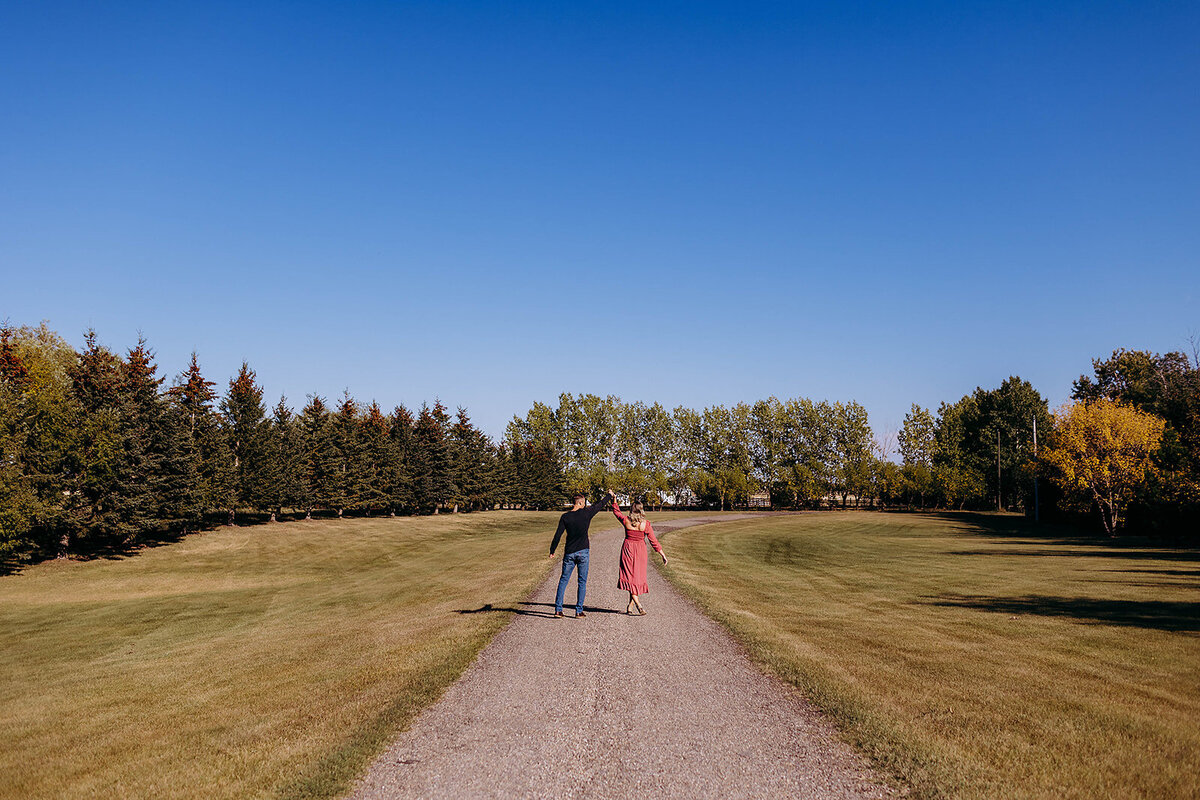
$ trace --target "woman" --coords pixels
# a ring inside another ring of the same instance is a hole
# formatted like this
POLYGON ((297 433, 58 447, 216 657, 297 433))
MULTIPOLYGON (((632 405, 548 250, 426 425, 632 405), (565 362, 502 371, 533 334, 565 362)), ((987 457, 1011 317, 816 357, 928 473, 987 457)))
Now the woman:
POLYGON ((655 550, 662 556, 664 566, 667 562, 667 558, 655 536, 652 526, 643 514, 643 504, 634 502, 628 517, 623 514, 614 498, 612 502, 612 509, 615 516, 624 526, 626 534, 621 553, 618 588, 626 590, 631 594, 626 613, 633 616, 635 605, 638 615, 645 615, 646 611, 640 602, 639 595, 648 593, 647 572, 647 562, 648 554, 645 541, 647 537, 655 550))

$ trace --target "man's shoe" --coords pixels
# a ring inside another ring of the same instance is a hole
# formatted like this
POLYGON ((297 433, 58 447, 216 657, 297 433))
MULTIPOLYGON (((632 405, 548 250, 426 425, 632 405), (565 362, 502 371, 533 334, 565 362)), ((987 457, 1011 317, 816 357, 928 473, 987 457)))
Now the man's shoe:
POLYGON ((576 617, 577 618, 581 618, 586 616, 586 612, 580 611, 581 612, 577 612, 576 617))
POLYGON ((553 616, 554 618, 559 619, 564 618, 564 614, 561 612, 555 612, 553 616))

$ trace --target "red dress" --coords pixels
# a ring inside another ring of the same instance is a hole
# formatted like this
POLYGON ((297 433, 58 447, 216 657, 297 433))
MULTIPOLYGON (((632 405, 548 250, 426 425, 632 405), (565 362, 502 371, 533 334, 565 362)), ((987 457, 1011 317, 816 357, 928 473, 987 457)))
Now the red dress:
POLYGON ((625 539, 621 550, 618 588, 639 595, 648 593, 647 572, 647 563, 648 553, 645 539, 648 538, 656 552, 662 554, 662 549, 656 538, 650 522, 646 519, 644 531, 632 528, 628 519, 620 510, 615 501, 612 506, 613 514, 625 525, 625 539))

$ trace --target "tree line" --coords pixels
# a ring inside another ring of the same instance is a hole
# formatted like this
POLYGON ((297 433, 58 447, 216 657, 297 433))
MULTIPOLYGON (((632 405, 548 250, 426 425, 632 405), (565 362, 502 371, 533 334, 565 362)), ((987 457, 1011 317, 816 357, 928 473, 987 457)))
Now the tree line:
POLYGON ((835 494, 843 504, 879 498, 882 458, 864 407, 856 403, 771 398, 727 407, 719 405, 698 410, 682 406, 669 411, 659 403, 625 402, 618 397, 563 393, 556 408, 539 402, 507 425, 505 441, 545 447, 557 455, 566 484, 592 494, 609 487, 626 496, 643 498, 652 505, 668 504, 726 509, 750 504, 751 496, 766 493, 774 505, 789 507, 816 506, 835 494))
POLYGON ((122 356, 107 349, 90 330, 79 353, 44 324, 39 328, 0 326, 0 560, 24 559, 130 545, 169 531, 187 531, 249 513, 275 521, 285 516, 310 518, 315 511, 369 515, 491 509, 498 505, 544 509, 559 504, 565 491, 556 456, 538 443, 496 443, 474 426, 464 408, 451 415, 439 401, 413 412, 399 405, 386 415, 376 403, 362 404, 347 393, 331 405, 315 394, 298 413, 282 398, 269 410, 254 372, 245 362, 221 395, 203 375, 194 353, 187 368, 167 386, 144 339, 122 356))
POLYGON ((439 401, 414 411, 361 403, 347 392, 333 404, 314 394, 298 412, 283 397, 270 409, 253 371, 245 363, 219 395, 195 358, 167 386, 144 339, 122 356, 101 345, 90 330, 79 352, 43 324, 38 328, 0 326, 0 561, 82 552, 253 515, 270 521, 326 514, 389 515, 512 508, 555 509, 575 490, 593 494, 608 488, 652 504, 727 509, 759 503, 787 509, 856 506, 1014 510, 1100 523, 1111 534, 1123 527, 1156 534, 1194 537, 1200 521, 1200 369, 1194 356, 1119 350, 1074 382, 1072 403, 1053 412, 1032 385, 1016 376, 931 411, 914 404, 893 442, 875 433, 861 404, 790 398, 693 409, 623 401, 616 396, 561 394, 556 408, 540 402, 510 421, 499 444, 475 427, 463 407, 452 415, 439 401))
POLYGON ((508 423, 505 442, 539 446, 556 456, 565 484, 593 494, 607 487, 651 503, 727 509, 747 506, 759 498, 775 508, 870 506, 1014 511, 1101 527, 1111 535, 1121 530, 1193 539, 1200 524, 1200 366, 1180 353, 1163 355, 1123 350, 1093 362, 1094 376, 1082 376, 1074 383, 1072 402, 1056 411, 1029 382, 1013 375, 993 389, 978 388, 954 402, 943 402, 935 413, 914 403, 894 441, 873 431, 860 404, 776 398, 701 409, 624 402, 617 396, 561 394, 556 408, 540 402, 508 423))
POLYGON ((1108 358, 1092 360, 1093 373, 1074 380, 1071 401, 1052 413, 1029 384, 1012 377, 995 391, 978 390, 953 404, 943 403, 936 415, 914 404, 898 437, 904 500, 920 506, 1010 508, 1099 527, 1112 536, 1122 531, 1189 541, 1200 539, 1200 357, 1176 352, 1158 354, 1145 351, 1117 350, 1108 358), (1042 490, 1035 505, 1035 485, 1042 490))
POLYGON ((1034 419, 1048 436, 1054 424, 1046 401, 1028 382, 1012 376, 995 390, 978 389, 954 404, 943 404, 937 417, 915 405, 894 443, 874 432, 864 407, 857 403, 774 398, 698 410, 682 406, 669 410, 659 404, 627 403, 613 396, 561 394, 557 408, 538 403, 508 424, 507 442, 543 442, 558 455, 566 484, 596 491, 609 485, 625 495, 643 497, 650 503, 696 505, 722 509, 749 506, 752 498, 765 498, 773 508, 915 505, 957 508, 1024 508, 1032 483, 1029 465, 1034 419), (897 443, 903 462, 893 461, 897 443))

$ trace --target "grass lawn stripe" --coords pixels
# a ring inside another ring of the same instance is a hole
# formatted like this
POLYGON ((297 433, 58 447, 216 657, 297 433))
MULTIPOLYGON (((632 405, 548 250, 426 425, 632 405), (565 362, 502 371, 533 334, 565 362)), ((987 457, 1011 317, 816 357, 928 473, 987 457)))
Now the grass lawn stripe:
POLYGON ((812 514, 718 524, 666 534, 664 544, 674 557, 663 573, 736 634, 760 664, 802 689, 837 721, 847 738, 923 797, 1200 797, 1200 625, 1200 553, 1077 541, 1008 516, 848 513, 812 514))
POLYGON ((443 691, 508 620, 509 614, 461 615, 453 610, 503 598, 509 606, 523 600, 549 569, 544 555, 556 514, 497 512, 488 514, 368 520, 321 521, 215 530, 118 560, 43 564, 0 580, 0 775, 0 797, 152 796, 181 798, 258 797, 329 797, 339 794, 388 740, 443 691))

